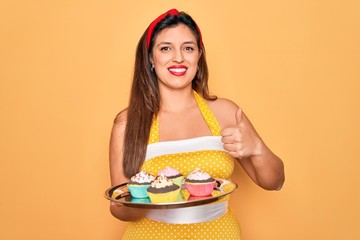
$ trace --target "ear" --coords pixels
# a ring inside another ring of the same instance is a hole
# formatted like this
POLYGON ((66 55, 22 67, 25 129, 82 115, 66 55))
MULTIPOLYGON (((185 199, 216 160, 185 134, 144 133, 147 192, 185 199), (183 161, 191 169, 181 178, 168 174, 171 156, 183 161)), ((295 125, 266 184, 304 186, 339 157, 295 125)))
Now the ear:
POLYGON ((152 65, 154 65, 154 62, 152 54, 149 55, 149 60, 152 65))

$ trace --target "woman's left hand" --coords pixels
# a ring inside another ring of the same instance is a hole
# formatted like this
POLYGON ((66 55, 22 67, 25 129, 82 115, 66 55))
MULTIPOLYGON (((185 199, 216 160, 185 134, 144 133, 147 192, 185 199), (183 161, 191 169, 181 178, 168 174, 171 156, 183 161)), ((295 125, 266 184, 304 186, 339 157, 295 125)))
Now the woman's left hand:
POLYGON ((261 154, 261 148, 262 150, 263 143, 260 137, 254 128, 243 113, 241 108, 238 108, 235 115, 236 121, 236 125, 232 127, 227 127, 221 131, 222 141, 224 144, 224 149, 228 151, 229 155, 236 158, 241 159, 250 157, 261 154))

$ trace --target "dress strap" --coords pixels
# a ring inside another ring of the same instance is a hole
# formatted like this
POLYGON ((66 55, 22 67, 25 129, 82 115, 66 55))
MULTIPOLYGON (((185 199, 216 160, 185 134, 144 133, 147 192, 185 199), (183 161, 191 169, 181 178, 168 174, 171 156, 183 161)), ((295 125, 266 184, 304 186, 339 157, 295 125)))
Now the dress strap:
POLYGON ((154 114, 150 131, 149 139, 148 144, 155 143, 159 142, 159 122, 158 115, 156 114, 154 114))
POLYGON ((195 91, 193 91, 194 93, 195 98, 198 105, 201 113, 203 117, 210 129, 213 136, 220 136, 221 128, 219 123, 216 118, 212 112, 210 108, 203 98, 195 91))

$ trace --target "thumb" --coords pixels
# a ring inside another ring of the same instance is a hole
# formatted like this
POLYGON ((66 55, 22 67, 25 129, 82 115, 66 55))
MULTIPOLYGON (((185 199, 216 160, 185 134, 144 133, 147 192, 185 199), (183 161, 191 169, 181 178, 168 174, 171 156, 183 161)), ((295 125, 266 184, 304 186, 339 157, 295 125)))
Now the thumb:
POLYGON ((243 118, 242 115, 242 110, 243 109, 239 108, 238 109, 236 112, 235 116, 236 120, 236 124, 239 126, 241 123, 243 119, 241 118, 243 118))

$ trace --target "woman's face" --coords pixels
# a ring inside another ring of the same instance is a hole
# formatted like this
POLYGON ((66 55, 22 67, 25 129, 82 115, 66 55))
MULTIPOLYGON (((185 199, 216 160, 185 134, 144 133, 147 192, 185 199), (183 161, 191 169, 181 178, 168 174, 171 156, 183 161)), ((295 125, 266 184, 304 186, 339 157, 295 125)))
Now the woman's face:
POLYGON ((154 66, 160 88, 181 89, 189 86, 196 75, 199 59, 201 55, 198 48, 196 38, 190 29, 185 24, 180 24, 174 27, 167 28, 161 31, 156 38, 152 55, 149 59, 154 66))

